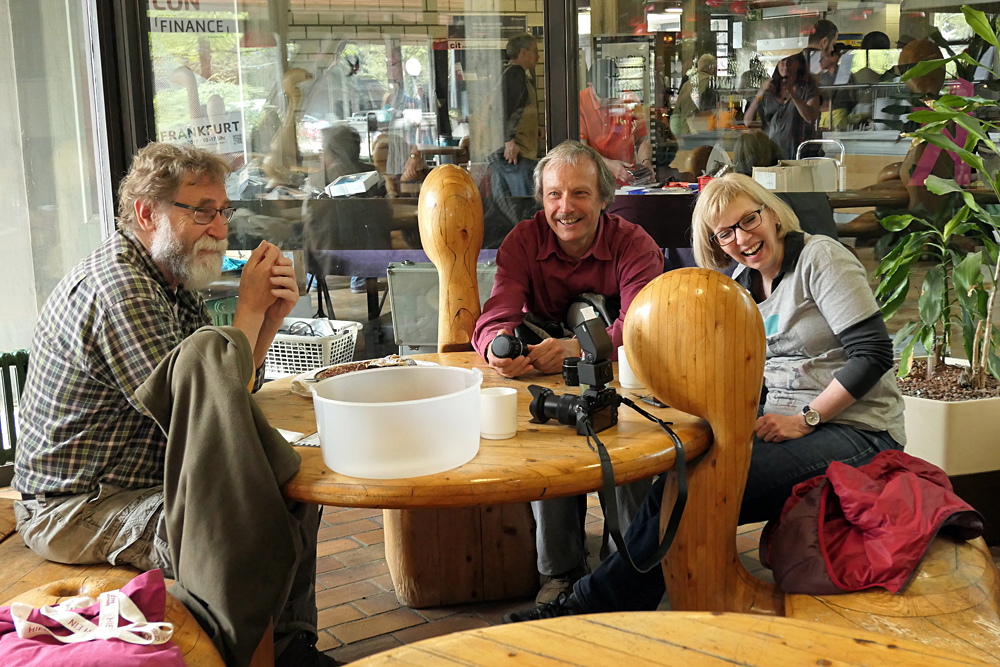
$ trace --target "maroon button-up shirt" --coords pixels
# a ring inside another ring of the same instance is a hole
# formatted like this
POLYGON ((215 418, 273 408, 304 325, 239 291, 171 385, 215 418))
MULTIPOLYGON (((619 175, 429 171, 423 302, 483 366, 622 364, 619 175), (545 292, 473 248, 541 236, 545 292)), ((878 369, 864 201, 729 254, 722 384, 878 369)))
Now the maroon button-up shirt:
POLYGON ((619 317, 608 330, 615 347, 614 359, 623 337, 623 322, 629 306, 637 293, 652 279, 662 273, 664 264, 662 252, 646 231, 616 215, 601 214, 597 237, 586 254, 578 260, 571 259, 560 247, 556 236, 547 223, 544 211, 539 211, 534 218, 520 222, 505 238, 497 253, 497 273, 490 299, 486 303, 473 335, 473 345, 481 355, 502 328, 511 333, 522 321, 524 313, 529 312, 550 320, 563 321, 569 300, 582 293, 591 292, 620 298, 621 306, 619 317))

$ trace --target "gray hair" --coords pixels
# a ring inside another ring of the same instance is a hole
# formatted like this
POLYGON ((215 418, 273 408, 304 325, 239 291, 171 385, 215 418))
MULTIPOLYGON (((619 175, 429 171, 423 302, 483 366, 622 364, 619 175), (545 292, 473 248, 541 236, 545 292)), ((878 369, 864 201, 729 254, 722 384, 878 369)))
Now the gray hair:
POLYGON ((526 50, 530 49, 532 44, 537 42, 536 38, 531 33, 522 33, 510 37, 506 46, 506 54, 509 60, 514 60, 519 56, 522 49, 526 50))
POLYGON ((594 148, 575 140, 566 140, 547 153, 537 164, 534 171, 535 199, 542 203, 542 182, 544 171, 549 164, 572 165, 577 167, 582 159, 589 159, 595 166, 597 171, 599 195, 602 202, 605 207, 613 202, 616 182, 614 177, 601 156, 594 148))
POLYGON ((161 205, 173 199, 183 182, 195 184, 204 176, 209 176, 213 181, 222 183, 231 170, 227 162, 214 153, 188 145, 181 145, 158 142, 151 142, 141 149, 135 155, 129 172, 122 181, 119 188, 119 221, 122 228, 136 230, 139 226, 135 211, 135 203, 140 199, 146 199, 161 205))

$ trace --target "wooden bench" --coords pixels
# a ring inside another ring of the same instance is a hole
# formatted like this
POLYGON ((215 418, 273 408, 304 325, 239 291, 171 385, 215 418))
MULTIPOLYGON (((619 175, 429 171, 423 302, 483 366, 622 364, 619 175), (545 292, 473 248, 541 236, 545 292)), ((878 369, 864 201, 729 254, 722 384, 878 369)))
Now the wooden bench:
MULTIPOLYGON (((65 598, 82 595, 95 598, 103 592, 120 588, 141 572, 129 566, 93 565, 66 565, 45 560, 27 548, 15 529, 13 500, 0 498, 0 605, 8 605, 16 600, 37 607, 61 602, 65 598)), ((213 643, 183 604, 167 592, 166 621, 174 625, 172 641, 179 646, 189 667, 224 667, 224 663, 213 643)), ((273 637, 269 627, 255 654, 252 665, 256 667, 274 666, 273 637)))
MULTIPOLYGON (((747 474, 762 373, 764 338, 760 314, 744 291, 719 273, 684 268, 658 277, 634 300, 626 320, 625 338, 633 368, 645 386, 671 406, 706 419, 715 432, 713 448, 689 468, 689 500, 675 542, 662 565, 673 610, 763 612, 878 632, 920 642, 978 660, 1000 665, 1000 575, 982 538, 961 543, 938 536, 904 593, 895 596, 883 589, 828 596, 785 595, 776 586, 753 578, 741 564, 735 544, 736 527, 747 474)), ((661 516, 661 532, 675 493, 668 480, 661 516)))

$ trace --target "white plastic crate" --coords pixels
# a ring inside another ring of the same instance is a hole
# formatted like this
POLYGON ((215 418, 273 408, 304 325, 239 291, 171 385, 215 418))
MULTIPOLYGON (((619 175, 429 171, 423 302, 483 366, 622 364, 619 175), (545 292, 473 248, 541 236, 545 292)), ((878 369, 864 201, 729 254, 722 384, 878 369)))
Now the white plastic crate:
POLYGON ((291 327, 297 333, 300 329, 308 331, 310 326, 320 336, 277 333, 266 356, 266 378, 271 379, 305 372, 322 367, 352 361, 354 353, 357 336, 363 325, 358 322, 321 319, 285 318, 283 329, 291 327))

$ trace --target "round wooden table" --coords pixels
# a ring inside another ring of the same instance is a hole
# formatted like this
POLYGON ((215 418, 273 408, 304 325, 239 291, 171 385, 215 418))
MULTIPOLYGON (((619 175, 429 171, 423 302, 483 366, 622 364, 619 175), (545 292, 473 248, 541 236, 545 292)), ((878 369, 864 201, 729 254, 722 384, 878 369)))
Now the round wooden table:
POLYGON ((574 616, 490 627, 444 635, 380 653, 352 664, 361 667, 460 665, 468 667, 495 667, 499 665, 570 666, 637 666, 720 667, 727 665, 770 667, 854 665, 875 667, 894 666, 930 667, 984 664, 915 642, 884 635, 780 617, 730 613, 682 612, 633 612, 574 616))
MULTIPOLYGON (((339 474, 325 467, 319 447, 298 447, 303 461, 299 472, 282 488, 286 497, 295 500, 335 506, 401 509, 468 507, 520 502, 586 493, 602 488, 599 456, 588 447, 586 438, 577 435, 574 428, 551 421, 544 425, 529 423, 530 383, 548 387, 559 393, 578 390, 564 386, 559 375, 536 375, 510 381, 496 374, 476 352, 423 355, 418 359, 450 366, 483 369, 485 386, 510 386, 518 388, 519 427, 516 437, 505 440, 481 440, 479 452, 472 461, 455 469, 433 475, 396 479, 361 479, 339 474)), ((613 461, 616 483, 620 484, 650 477, 674 467, 674 447, 669 437, 655 424, 623 405, 619 410, 619 424, 599 434, 613 461)), ((255 397, 272 426, 308 434, 316 431, 312 399, 290 393, 288 379, 265 384, 255 397)), ((651 408, 615 382, 612 386, 650 412, 673 422, 672 428, 684 444, 688 461, 706 451, 713 438, 706 421, 673 410, 651 408)))

